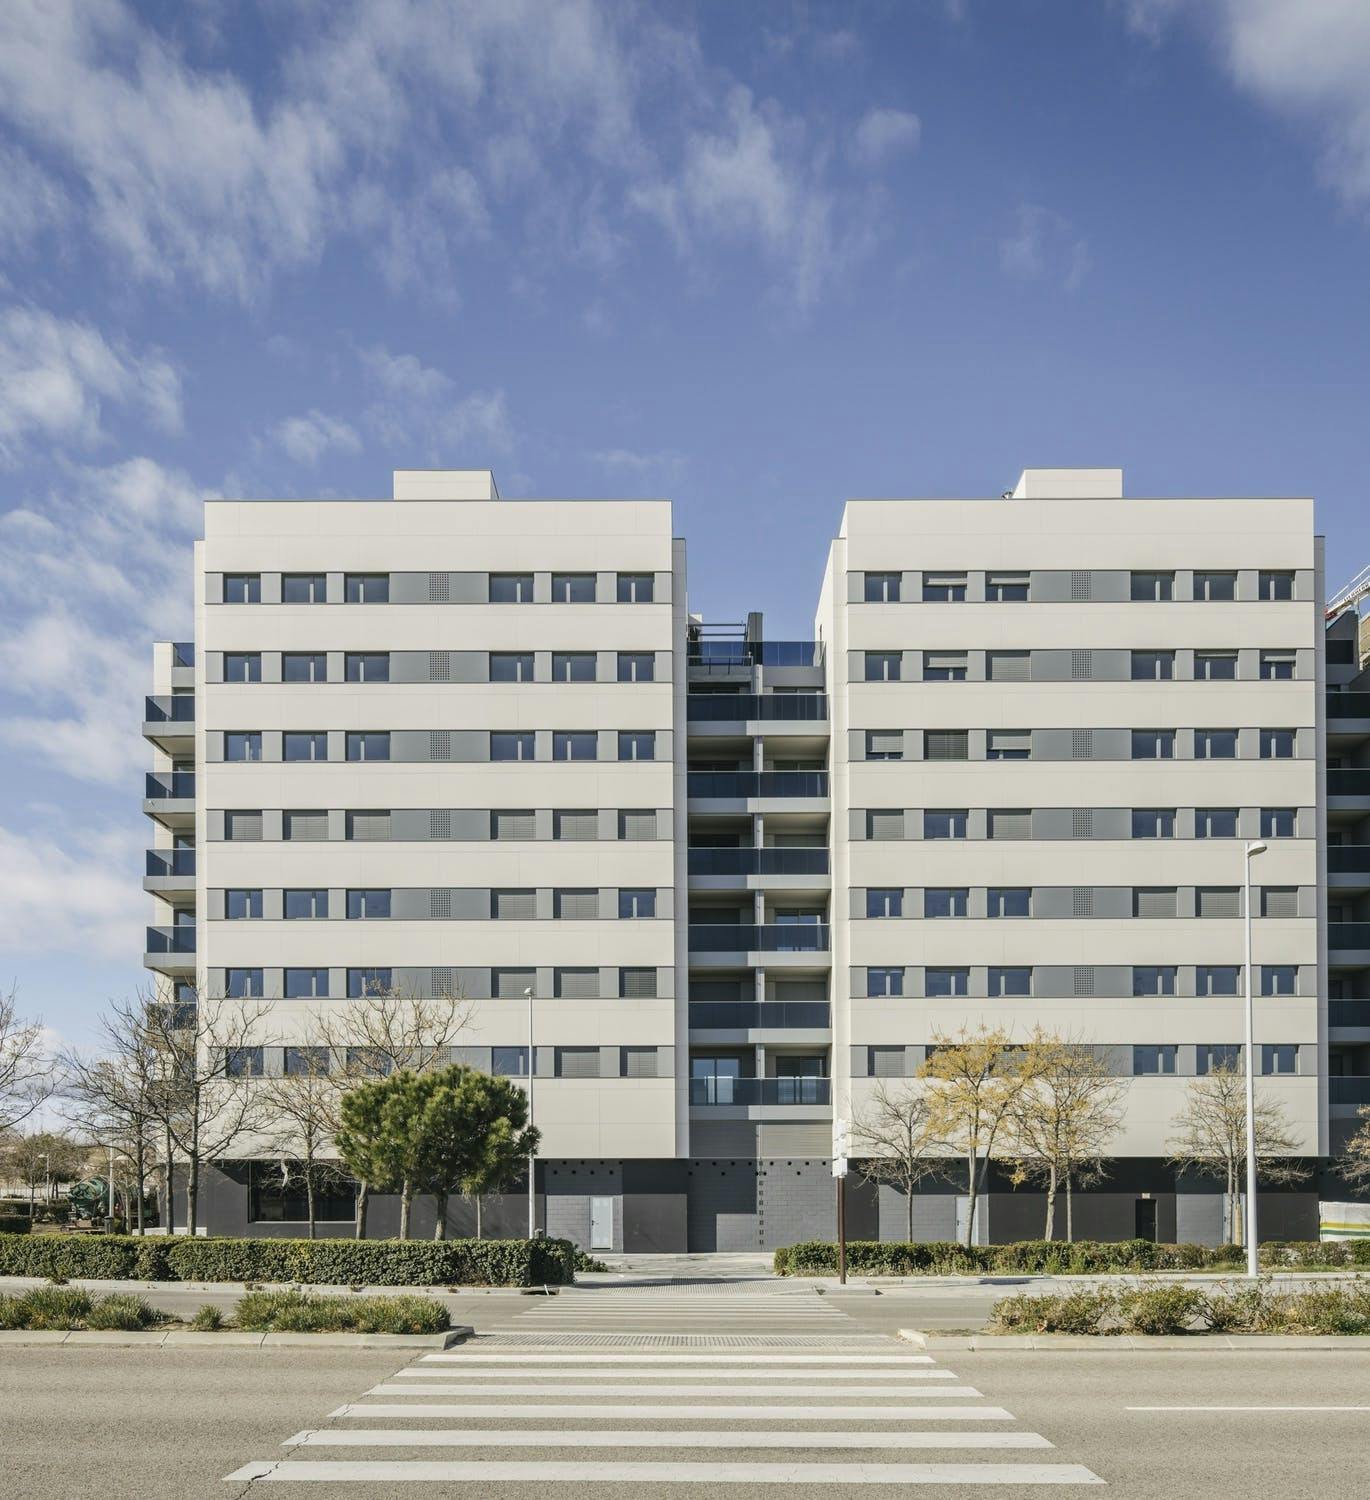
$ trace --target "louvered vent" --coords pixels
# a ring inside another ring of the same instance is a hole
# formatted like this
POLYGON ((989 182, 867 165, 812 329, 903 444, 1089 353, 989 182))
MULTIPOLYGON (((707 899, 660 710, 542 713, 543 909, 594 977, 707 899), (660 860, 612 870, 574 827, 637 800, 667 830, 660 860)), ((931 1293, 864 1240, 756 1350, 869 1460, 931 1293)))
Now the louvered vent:
POLYGON ((451 731, 430 731, 430 744, 429 748, 431 761, 449 761, 451 757, 451 731))
POLYGON ((1092 599, 1092 576, 1090 571, 1071 571, 1070 580, 1070 596, 1072 601, 1088 601, 1092 599))
POLYGON ((1073 970, 1073 993, 1078 996, 1088 996, 1095 994, 1095 970, 1093 966, 1075 966, 1073 970))
POLYGON ((441 996, 454 996, 457 992, 455 969, 448 967, 436 968, 431 971, 431 990, 434 995, 441 996))
POLYGON ((452 900, 450 888, 431 888, 430 893, 430 915, 431 919, 449 920, 452 915, 452 900))
POLYGON ((451 838, 451 809, 430 809, 430 838, 436 840, 445 840, 451 838))
POLYGON ((428 573, 428 602, 441 603, 450 602, 450 575, 446 572, 428 573))

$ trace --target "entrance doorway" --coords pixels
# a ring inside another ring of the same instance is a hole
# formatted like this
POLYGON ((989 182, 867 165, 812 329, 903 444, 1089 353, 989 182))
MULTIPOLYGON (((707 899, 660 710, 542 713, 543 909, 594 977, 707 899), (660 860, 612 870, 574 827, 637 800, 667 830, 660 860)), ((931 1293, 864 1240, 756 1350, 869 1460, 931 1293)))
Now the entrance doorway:
POLYGON ((1155 1242, 1157 1238, 1157 1204, 1155 1199, 1137 1199, 1135 1205, 1135 1238, 1155 1242))

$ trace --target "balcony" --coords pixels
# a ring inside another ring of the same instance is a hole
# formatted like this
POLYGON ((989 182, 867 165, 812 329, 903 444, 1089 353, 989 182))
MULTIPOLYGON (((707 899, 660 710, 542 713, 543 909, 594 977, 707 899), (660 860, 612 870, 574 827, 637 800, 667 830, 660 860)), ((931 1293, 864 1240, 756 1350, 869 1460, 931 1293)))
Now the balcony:
POLYGON ((1334 922, 1327 923, 1329 952, 1349 952, 1370 951, 1370 922, 1334 922))
POLYGON ((142 733, 146 737, 171 754, 188 754, 193 752, 195 725, 195 697, 191 694, 146 696, 142 733))
POLYGON ((757 925, 736 923, 693 923, 688 926, 688 945, 690 953, 753 953, 786 954, 824 952, 828 951, 830 929, 826 923, 811 922, 757 925))
POLYGON ((1370 874, 1370 845, 1343 844, 1327 846, 1327 868, 1329 874, 1370 874))
POLYGON ((1327 772, 1327 793, 1329 797, 1365 798, 1370 801, 1370 768, 1357 767, 1353 768, 1330 768, 1327 772))
POLYGON ((1370 693, 1352 692, 1328 692, 1326 696, 1326 716, 1331 729, 1336 729, 1336 721, 1370 721, 1370 693))
POLYGON ((687 773, 687 798, 698 801, 741 802, 758 799, 826 799, 829 794, 827 773, 822 771, 692 771, 687 773))
POLYGON ((762 1002, 691 1001, 688 1008, 689 1025, 692 1030, 739 1032, 768 1031, 825 1031, 830 1028, 830 1008, 826 1002, 762 1002))
POLYGON ((193 975, 195 969, 196 929, 192 924, 168 927, 147 927, 145 941, 144 966, 171 975, 193 975))
POLYGON ((689 1104, 693 1107, 786 1106, 829 1106, 831 1101, 830 1079, 823 1077, 740 1078, 717 1076, 689 1079, 689 1104))
POLYGON ((169 900, 195 896, 196 851, 192 849, 154 849, 147 851, 145 874, 143 882, 145 890, 169 900))
POLYGON ((144 812, 170 828, 181 830, 193 827, 195 815, 195 774, 189 771, 146 773, 143 807, 144 812))
MULTIPOLYGON (((1358 1107, 1370 1104, 1370 1076, 1334 1076, 1329 1079, 1329 1102, 1334 1107, 1339 1105, 1358 1107)), ((728 1080, 716 1080, 721 1083, 728 1080)))
POLYGON ((748 722, 781 723, 807 723, 816 726, 825 725, 828 717, 828 698, 823 693, 792 693, 760 694, 718 693, 687 693, 687 720, 691 723, 741 724, 748 722))
POLYGON ((688 850, 688 872, 691 877, 800 877, 827 876, 829 872, 829 850, 823 846, 808 847, 762 847, 692 848, 688 850))
MULTIPOLYGON (((1328 1005, 1328 1028, 1370 1029, 1370 1000, 1329 1000, 1328 1005)), ((693 1015, 693 1004, 690 1008, 693 1015)))

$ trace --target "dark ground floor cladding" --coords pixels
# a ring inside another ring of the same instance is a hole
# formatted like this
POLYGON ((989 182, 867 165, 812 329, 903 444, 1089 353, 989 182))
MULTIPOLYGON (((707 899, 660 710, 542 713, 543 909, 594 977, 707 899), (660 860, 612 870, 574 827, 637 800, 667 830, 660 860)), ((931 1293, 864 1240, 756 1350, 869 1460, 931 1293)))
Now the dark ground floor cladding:
MULTIPOLYGON (((620 1252, 761 1252, 811 1239, 832 1240, 836 1231, 835 1186, 828 1159, 699 1159, 681 1160, 551 1160, 538 1163, 538 1225, 544 1231, 590 1249, 620 1252)), ((1115 1240, 1137 1237, 1212 1245, 1226 1239, 1223 1196, 1213 1180, 1186 1178, 1160 1160, 1131 1159, 1116 1162, 1102 1186, 1073 1195, 1073 1238, 1115 1240)), ((278 1162, 223 1162, 205 1172, 199 1216, 201 1228, 214 1235, 295 1236, 305 1233, 302 1197, 282 1183, 278 1162)), ((1017 1189, 996 1174, 977 1206, 976 1241, 1002 1243, 1043 1237, 1046 1199, 1042 1192, 1017 1189)), ((850 1239, 897 1241, 908 1238, 908 1203, 901 1191, 852 1176, 847 1181, 847 1231, 850 1239)), ((1319 1179, 1316 1173, 1296 1190, 1264 1190, 1260 1202, 1261 1238, 1274 1240, 1317 1239, 1319 1179)), ((913 1239, 950 1241, 963 1237, 966 1197, 952 1182, 927 1182, 913 1196, 913 1239)), ((526 1188, 482 1200, 482 1231, 489 1237, 520 1236, 528 1231, 526 1188)), ((321 1199, 319 1234, 352 1234, 352 1190, 347 1187, 321 1199)), ((382 1194, 370 1197, 368 1238, 398 1234, 399 1197, 382 1194)), ((475 1204, 469 1199, 452 1199, 448 1211, 448 1233, 455 1238, 475 1233, 475 1204)), ((412 1209, 411 1236, 431 1239, 436 1221, 434 1200, 419 1197, 412 1209)), ((1057 1198, 1055 1236, 1064 1239, 1066 1228, 1064 1199, 1057 1198)), ((1345 1190, 1328 1187, 1321 1196, 1343 1198, 1345 1190)))

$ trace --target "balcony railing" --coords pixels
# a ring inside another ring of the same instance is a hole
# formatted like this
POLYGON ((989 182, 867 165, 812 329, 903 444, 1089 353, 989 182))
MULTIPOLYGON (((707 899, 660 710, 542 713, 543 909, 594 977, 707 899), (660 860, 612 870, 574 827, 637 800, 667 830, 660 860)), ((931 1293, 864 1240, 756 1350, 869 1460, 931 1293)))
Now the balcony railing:
POLYGON ((734 923, 691 923, 688 927, 688 947, 692 952, 825 952, 829 946, 829 928, 826 923, 809 923, 781 923, 761 925, 734 923))
POLYGON ((150 800, 193 800, 195 793, 195 773, 187 771, 182 772, 157 772, 147 773, 145 784, 145 799, 150 800))
POLYGON ((195 661, 194 642, 174 642, 172 646, 172 666, 177 667, 193 668, 195 661))
POLYGON ((1326 715, 1329 720, 1342 719, 1370 719, 1370 693, 1356 692, 1328 692, 1326 696, 1326 715))
POLYGON ((1334 1076, 1329 1079, 1329 1100, 1331 1104, 1358 1105, 1370 1104, 1370 1076, 1354 1076, 1334 1076))
POLYGON ((690 875, 707 876, 741 876, 756 875, 779 876, 822 875, 829 871, 829 853, 826 847, 769 847, 691 848, 688 852, 688 870, 690 875))
POLYGON ((147 927, 146 932, 146 941, 145 952, 152 954, 194 954, 196 950, 196 930, 194 926, 175 926, 171 927, 147 927))
POLYGON ((1370 845, 1330 845, 1327 850, 1327 866, 1329 873, 1370 873, 1370 845))
POLYGON ((1370 797, 1370 768, 1332 768, 1327 771, 1327 791, 1329 796, 1357 796, 1370 797))
MULTIPOLYGON (((1370 1027, 1370 1000, 1330 1000, 1328 1004, 1328 1027, 1370 1027)), ((693 1005, 689 1008, 693 1014, 693 1005)))
POLYGON ((744 694, 743 693, 687 693, 687 721, 765 721, 769 722, 824 721, 829 716, 827 695, 819 693, 744 694))
POLYGON ((735 771, 694 771, 687 774, 687 797, 729 799, 762 797, 773 798, 826 798, 828 794, 828 774, 820 771, 769 771, 757 772, 735 771))
POLYGON ((1328 922, 1328 945, 1331 950, 1366 949, 1370 947, 1370 922, 1328 922))
POLYGON ((687 665, 692 666, 742 666, 757 665, 776 667, 823 667, 823 643, 812 641, 772 641, 750 642, 740 638, 692 641, 687 648, 687 665))
POLYGON ((193 877, 196 872, 196 851, 192 849, 176 849, 174 850, 147 850, 146 855, 146 876, 154 878, 193 877))
POLYGON ((689 1024, 692 1028, 721 1030, 796 1029, 824 1029, 830 1026, 830 1010, 826 1002, 749 1002, 699 1001, 688 1004, 689 1024))
POLYGON ((822 1077, 745 1078, 708 1077, 689 1079, 690 1105, 695 1106, 797 1105, 827 1105, 830 1101, 830 1079, 822 1077))
POLYGON ((145 699, 144 722, 189 724, 195 721, 195 697, 190 694, 176 694, 168 696, 150 696, 145 699))

